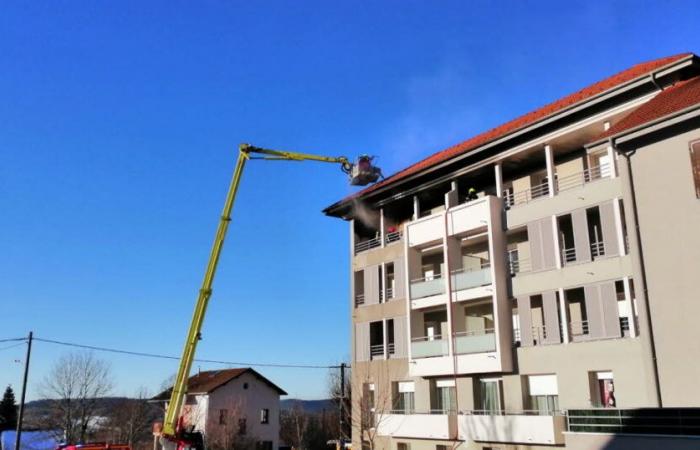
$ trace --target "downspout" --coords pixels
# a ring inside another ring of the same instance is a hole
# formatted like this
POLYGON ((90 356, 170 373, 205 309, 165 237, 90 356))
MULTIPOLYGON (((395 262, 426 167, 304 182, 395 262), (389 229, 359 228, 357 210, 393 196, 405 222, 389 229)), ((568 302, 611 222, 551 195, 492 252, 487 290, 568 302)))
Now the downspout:
POLYGON ((629 152, 621 151, 616 145, 612 137, 608 139, 609 145, 626 159, 628 183, 632 202, 632 212, 634 220, 634 229, 639 255, 639 261, 641 276, 644 309, 645 313, 645 324, 648 331, 648 339, 652 362, 654 385, 658 407, 663 407, 657 356, 649 298, 646 269, 642 243, 636 195, 634 187, 634 181, 631 162, 631 157, 636 153, 636 149, 629 152))

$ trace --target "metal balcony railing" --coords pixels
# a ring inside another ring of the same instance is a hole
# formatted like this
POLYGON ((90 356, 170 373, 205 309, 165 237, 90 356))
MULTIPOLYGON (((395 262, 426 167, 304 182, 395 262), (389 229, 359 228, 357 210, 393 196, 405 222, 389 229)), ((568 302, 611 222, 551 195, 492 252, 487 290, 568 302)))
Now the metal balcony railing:
POLYGON ((528 272, 532 270, 530 259, 526 258, 519 257, 518 253, 513 253, 509 252, 507 258, 508 265, 511 276, 521 273, 528 272))
POLYGON ((513 330, 513 343, 516 344, 521 342, 521 332, 519 327, 514 327, 513 330))
POLYGON ((630 331, 630 327, 629 318, 627 317, 620 317, 619 320, 621 332, 624 337, 625 333, 630 331))
POLYGON ((569 332, 570 336, 574 337, 581 336, 587 336, 589 333, 589 323, 586 319, 585 321, 573 321, 569 323, 569 332))
POLYGON ((410 298, 415 299, 427 297, 444 293, 445 291, 445 284, 441 274, 436 274, 429 276, 411 280, 410 285, 410 298))
POLYGON ((378 237, 371 239, 365 241, 359 242, 355 244, 355 254, 357 254, 377 247, 381 246, 381 239, 378 237))
POLYGON ((384 355, 384 345, 382 344, 378 344, 376 345, 370 345, 370 356, 373 358, 379 357, 383 357, 384 355))
POLYGON ((492 283, 490 267, 490 262, 487 260, 482 260, 480 268, 462 268, 451 271, 452 277, 452 290, 457 291, 488 285, 492 283))
POLYGON ((394 232, 386 233, 385 238, 385 243, 388 244, 400 241, 402 237, 402 232, 400 231, 396 231, 394 232))
POLYGON ((562 256, 562 263, 564 264, 577 261, 576 260, 576 249, 574 248, 566 248, 561 250, 562 256))
POLYGON ((388 343, 387 346, 387 350, 388 354, 392 355, 395 354, 395 343, 388 343))
POLYGON ((486 415, 509 416, 509 415, 516 416, 565 416, 567 411, 559 410, 538 410, 534 409, 530 410, 509 410, 497 409, 493 410, 481 409, 476 409, 474 410, 462 410, 457 413, 461 415, 486 415))
POLYGON ((393 288, 386 288, 386 292, 387 300, 393 299, 394 297, 394 295, 393 288))
MULTIPOLYGON (((552 327, 547 325, 538 325, 536 326, 532 326, 532 331, 533 345, 543 345, 548 338, 552 332, 552 327)), ((547 344, 561 343, 561 338, 563 334, 561 324, 559 324, 559 340, 547 342, 547 344)), ((557 327, 554 327, 555 333, 557 327)))
POLYGON ((358 306, 364 305, 365 301, 365 297, 364 294, 357 294, 355 297, 355 304, 356 308, 358 306))
POLYGON ((603 240, 598 242, 592 242, 591 245, 591 255, 594 259, 595 258, 606 255, 605 254, 605 248, 603 240))
POLYGON ((516 205, 528 203, 533 200, 550 195, 549 194, 549 189, 548 184, 544 184, 536 185, 526 190, 515 192, 504 191, 503 194, 504 205, 508 208, 516 205))
POLYGON ((454 350, 456 354, 467 354, 491 352, 496 351, 495 329, 490 329, 474 330, 454 333, 454 350))
POLYGON ((588 409, 571 409, 567 411, 567 431, 574 433, 608 433, 617 434, 640 435, 700 436, 700 408, 663 408, 616 409, 612 408, 588 409))
POLYGON ((558 191, 563 191, 585 185, 585 184, 602 178, 609 177, 610 173, 610 168, 609 164, 602 164, 568 176, 559 178, 557 180, 557 187, 558 191))

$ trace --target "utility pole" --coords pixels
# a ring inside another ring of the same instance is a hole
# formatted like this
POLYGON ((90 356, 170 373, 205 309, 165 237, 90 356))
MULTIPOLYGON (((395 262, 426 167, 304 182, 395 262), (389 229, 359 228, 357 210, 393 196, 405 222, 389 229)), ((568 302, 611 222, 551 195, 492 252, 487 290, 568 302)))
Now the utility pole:
POLYGON ((339 450, 342 450, 344 447, 344 427, 345 419, 344 421, 345 397, 345 369, 346 365, 344 362, 340 364, 340 389, 339 412, 339 435, 338 446, 339 450))
POLYGON ((33 337, 33 332, 30 330, 28 337, 28 345, 26 354, 22 389, 17 424, 14 450, 20 450, 21 438, 24 410, 28 375, 31 352, 33 337))

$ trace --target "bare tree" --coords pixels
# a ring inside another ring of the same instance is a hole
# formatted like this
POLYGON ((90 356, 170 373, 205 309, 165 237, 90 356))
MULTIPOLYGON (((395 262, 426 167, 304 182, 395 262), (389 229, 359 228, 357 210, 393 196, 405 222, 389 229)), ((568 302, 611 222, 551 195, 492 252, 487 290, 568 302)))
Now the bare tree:
POLYGON ((389 416, 394 408, 394 401, 392 397, 391 378, 385 369, 379 373, 375 373, 376 379, 371 379, 369 371, 369 365, 365 365, 365 370, 357 377, 353 378, 354 385, 350 414, 352 429, 359 434, 361 441, 367 444, 370 450, 374 450, 376 446, 376 440, 381 424, 388 420, 389 416))
POLYGON ((87 352, 65 354, 56 362, 48 375, 44 378, 39 391, 42 396, 54 400, 42 420, 42 425, 49 430, 55 430, 63 435, 56 437, 72 444, 85 441, 96 427, 98 418, 98 402, 100 397, 104 397, 111 391, 112 387, 110 368, 106 362, 95 357, 93 353, 87 352))
POLYGON ((135 398, 124 399, 114 406, 108 415, 107 421, 105 425, 106 433, 105 439, 111 442, 120 443, 127 443, 132 448, 139 448, 150 447, 152 423, 160 418, 160 411, 158 407, 152 404, 148 403, 149 395, 146 389, 142 387, 139 390, 135 398))
POLYGON ((310 417, 304 410, 299 401, 291 409, 282 413, 281 418, 280 437, 286 444, 298 450, 303 450, 307 441, 307 431, 309 427, 310 417))
POLYGON ((214 412, 217 416, 208 418, 207 425, 207 435, 208 447, 217 450, 252 450, 256 448, 257 436, 251 436, 247 421, 245 400, 239 399, 231 398, 221 405, 217 405, 218 411, 214 412))

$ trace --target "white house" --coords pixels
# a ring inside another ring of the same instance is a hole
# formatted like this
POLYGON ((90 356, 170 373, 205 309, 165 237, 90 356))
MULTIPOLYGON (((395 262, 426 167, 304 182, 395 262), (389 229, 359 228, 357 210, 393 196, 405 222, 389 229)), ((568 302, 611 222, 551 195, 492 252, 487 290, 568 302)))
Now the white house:
MULTIPOLYGON (((288 395, 285 391, 251 368, 238 368, 214 371, 202 371, 188 379, 188 392, 182 414, 186 425, 193 426, 195 430, 202 432, 211 444, 215 441, 228 442, 241 437, 255 440, 259 450, 268 450, 277 449, 279 444, 280 418, 280 395, 288 395)), ((171 393, 171 388, 153 398, 154 401, 163 401, 167 406, 171 393)))

